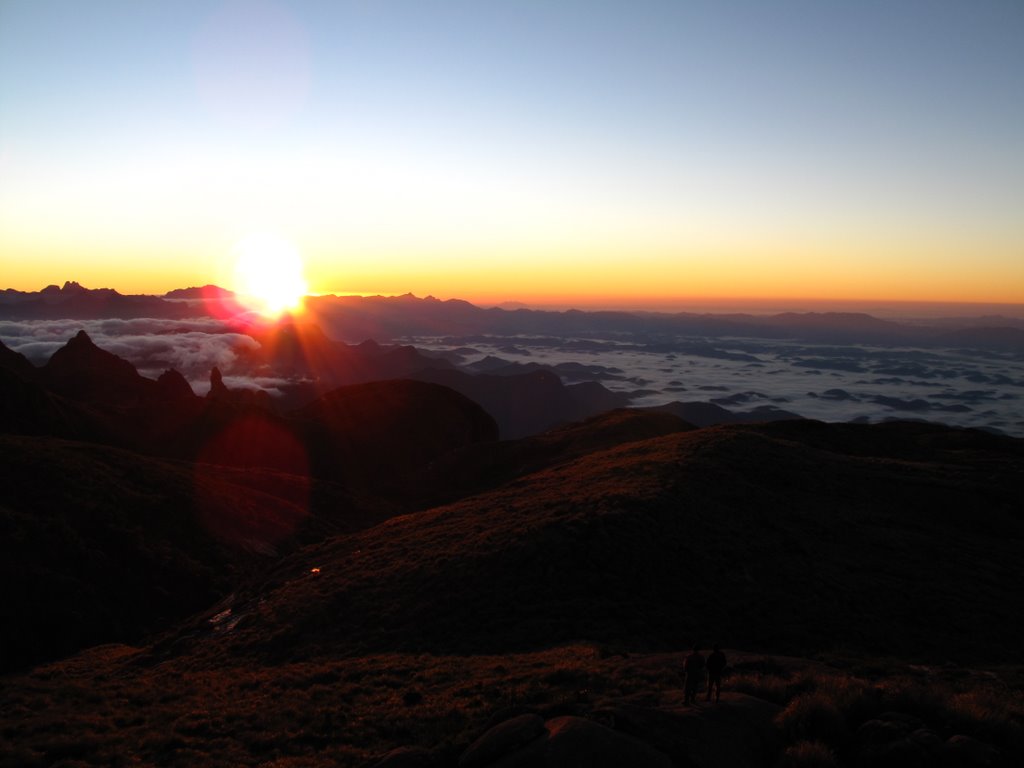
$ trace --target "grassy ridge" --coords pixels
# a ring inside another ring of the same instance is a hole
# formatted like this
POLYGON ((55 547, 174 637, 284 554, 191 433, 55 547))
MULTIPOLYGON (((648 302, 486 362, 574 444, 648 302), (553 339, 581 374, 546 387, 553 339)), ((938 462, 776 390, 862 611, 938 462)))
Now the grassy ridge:
MULTIPOLYGON (((856 453, 820 447, 822 424, 794 433, 794 427, 727 427, 672 434, 608 449, 513 481, 493 491, 313 546, 282 562, 268 578, 242 592, 262 605, 238 626, 229 653, 298 660, 342 651, 507 652, 584 639, 652 648, 670 648, 696 637, 772 652, 805 653, 834 649, 926 660, 1007 661, 1017 659, 1024 546, 1015 479, 1020 476, 1020 445, 994 439, 970 450, 930 445, 937 431, 913 426, 901 433, 868 429, 856 434, 856 453)), ((196 653, 209 653, 196 638, 196 653)))

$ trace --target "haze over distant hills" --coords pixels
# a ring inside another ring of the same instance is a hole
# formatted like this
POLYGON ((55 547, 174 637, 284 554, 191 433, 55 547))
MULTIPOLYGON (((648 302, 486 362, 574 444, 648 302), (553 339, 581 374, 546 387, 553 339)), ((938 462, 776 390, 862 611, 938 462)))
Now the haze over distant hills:
POLYGON ((36 293, 5 291, 0 295, 0 340, 41 366, 79 328, 154 379, 169 367, 182 373, 195 391, 206 391, 210 368, 217 366, 230 386, 262 389, 290 408, 336 386, 390 376, 418 375, 456 388, 485 405, 506 436, 526 435, 618 405, 690 407, 685 416, 702 424, 797 414, 818 419, 875 422, 891 418, 915 418, 1024 435, 1024 319, 1005 317, 948 318, 917 322, 884 320, 860 313, 817 312, 774 315, 552 311, 477 307, 464 301, 412 297, 309 297, 303 315, 277 329, 238 304, 231 292, 212 286, 171 291, 164 296, 124 296, 110 289, 88 290, 73 282, 36 293), (545 392, 526 406, 508 392, 521 382, 545 392), (342 355, 340 341, 353 346, 342 355), (287 329, 302 325, 299 336, 287 329))
MULTIPOLYGON (((410 294, 399 296, 308 296, 307 308, 347 342, 372 338, 379 341, 431 332, 450 335, 478 333, 484 334, 594 332, 606 331, 645 332, 691 331, 711 334, 774 337, 791 335, 798 329, 809 339, 839 340, 845 333, 870 334, 858 340, 882 339, 944 342, 942 328, 1024 328, 1024 316, 991 314, 918 317, 912 321, 880 320, 864 312, 815 310, 802 312, 675 312, 580 310, 555 311, 529 308, 514 301, 487 310, 457 299, 439 300, 429 296, 422 300, 410 294)), ((0 317, 51 319, 108 317, 113 318, 223 316, 223 308, 217 302, 232 302, 234 292, 212 285, 171 290, 163 295, 124 295, 111 288, 89 289, 71 280, 62 286, 50 285, 38 292, 0 290, 0 317)))

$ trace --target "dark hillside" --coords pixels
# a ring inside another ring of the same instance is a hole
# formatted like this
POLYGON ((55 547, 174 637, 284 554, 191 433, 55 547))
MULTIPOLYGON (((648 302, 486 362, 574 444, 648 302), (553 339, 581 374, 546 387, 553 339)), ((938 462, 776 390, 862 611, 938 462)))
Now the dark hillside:
POLYGON ((113 640, 134 641, 212 603, 257 565, 269 561, 305 521, 308 511, 308 489, 299 478, 244 475, 207 467, 149 459, 124 451, 85 443, 0 435, 0 584, 4 585, 0 602, 0 655, 5 670, 65 655, 83 647, 113 640))
POLYGON ((0 370, 9 371, 26 380, 31 380, 35 378, 38 372, 31 362, 21 354, 12 350, 0 341, 0 370))
POLYGON ((670 414, 638 409, 619 409, 606 412, 583 421, 561 426, 536 436, 477 445, 449 453, 425 468, 414 480, 426 501, 425 506, 434 506, 497 487, 516 478, 567 463, 582 456, 628 443, 696 428, 670 414))
POLYGON ((334 539, 294 555, 245 595, 261 600, 261 612, 246 615, 233 636, 195 649, 214 662, 223 653, 294 659, 359 650, 503 652, 582 638, 641 647, 675 647, 694 636, 778 652, 815 652, 835 648, 920 659, 1015 660, 1019 649, 1024 531, 1019 501, 1024 455, 1022 442, 926 425, 844 426, 786 424, 724 427, 677 433, 620 446, 518 479, 496 490, 423 513, 396 518, 365 532, 334 539))
POLYGON ((440 385, 408 380, 394 380, 347 386, 333 391, 291 414, 292 423, 308 448, 313 471, 317 476, 343 479, 349 486, 374 489, 385 495, 407 496, 406 476, 448 452, 497 440, 497 428, 493 420, 480 406, 454 391, 440 385))
POLYGON ((72 401, 50 392, 31 380, 27 380, 8 370, 0 368, 0 433, 35 435, 47 435, 61 438, 107 442, 115 441, 115 437, 103 423, 103 419, 88 406, 72 401))

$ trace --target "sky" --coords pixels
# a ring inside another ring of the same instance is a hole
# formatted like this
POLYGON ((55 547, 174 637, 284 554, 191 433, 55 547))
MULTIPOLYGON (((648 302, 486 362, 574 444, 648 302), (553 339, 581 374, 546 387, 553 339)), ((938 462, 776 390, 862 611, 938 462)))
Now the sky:
POLYGON ((473 300, 651 306, 729 298, 1024 303, 1024 4, 1017 0, 916 0, 695 2, 582 0, 217 2, 0 0, 0 286, 32 291, 63 280, 145 294, 212 282, 231 287, 239 243, 270 238, 301 258, 308 290, 317 293, 411 293, 473 300))

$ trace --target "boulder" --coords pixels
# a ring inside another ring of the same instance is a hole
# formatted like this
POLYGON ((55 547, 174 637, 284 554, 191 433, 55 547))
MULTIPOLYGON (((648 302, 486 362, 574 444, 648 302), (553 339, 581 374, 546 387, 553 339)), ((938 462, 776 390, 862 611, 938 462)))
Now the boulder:
POLYGON ((667 755, 642 741, 623 734, 588 719, 572 716, 560 716, 543 723, 537 715, 522 715, 492 728, 472 745, 459 760, 460 768, 608 768, 627 766, 633 768, 673 768, 673 763, 667 755))
POLYGON ((999 766, 1001 757, 1000 751, 992 745, 966 735, 954 735, 945 742, 946 748, 947 764, 951 766, 963 766, 967 768, 980 768, 988 766, 999 766))
POLYGON ((571 716, 562 716, 548 721, 545 726, 548 734, 544 744, 544 765, 550 768, 618 768, 625 765, 634 768, 672 768, 673 764, 667 755, 644 742, 627 736, 587 719, 571 716))
POLYGON ((782 709, 775 704, 747 695, 735 693, 723 693, 720 703, 688 708, 680 711, 680 730, 687 747, 686 757, 689 762, 676 761, 702 768, 739 768, 765 765, 778 750, 778 733, 773 723, 782 709))
POLYGON ((505 721, 489 729, 472 744, 459 759, 459 768, 475 768, 489 765, 504 755, 517 751, 544 733, 544 720, 536 714, 524 714, 505 721))
POLYGON ((878 719, 873 719, 865 722, 857 729, 856 736, 859 743, 865 746, 883 745, 904 738, 907 732, 906 728, 900 724, 878 719))

